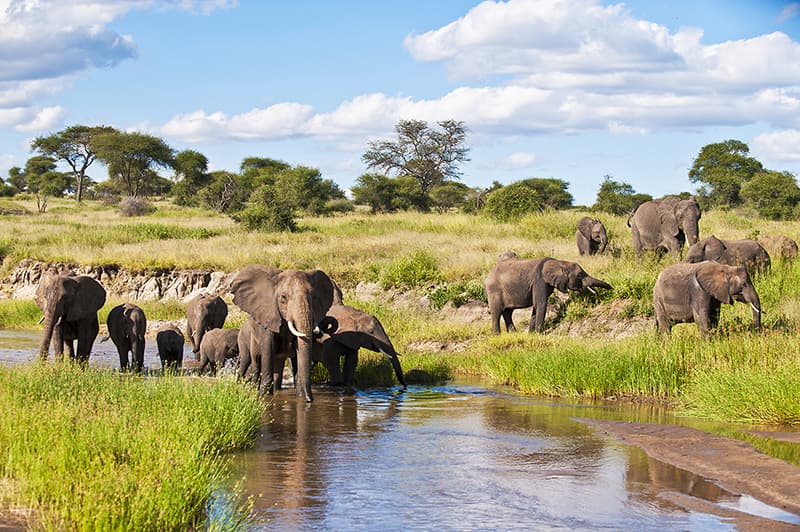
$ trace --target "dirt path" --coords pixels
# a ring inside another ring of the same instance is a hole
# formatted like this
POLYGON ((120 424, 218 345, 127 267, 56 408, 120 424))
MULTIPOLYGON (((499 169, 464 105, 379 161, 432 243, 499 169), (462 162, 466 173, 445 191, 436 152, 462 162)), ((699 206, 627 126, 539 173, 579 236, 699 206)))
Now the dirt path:
MULTIPOLYGON (((620 442, 640 447, 651 457, 711 480, 727 491, 736 494, 746 494, 766 504, 800 516, 800 468, 762 453, 744 442, 682 426, 583 419, 577 420, 613 436, 620 442)), ((778 531, 787 530, 800 530, 800 526, 753 516, 734 510, 727 509, 708 501, 680 493, 671 492, 660 495, 664 499, 689 509, 733 519, 740 530, 778 531)), ((757 433, 761 436, 767 436, 789 441, 799 441, 794 433, 757 433)))

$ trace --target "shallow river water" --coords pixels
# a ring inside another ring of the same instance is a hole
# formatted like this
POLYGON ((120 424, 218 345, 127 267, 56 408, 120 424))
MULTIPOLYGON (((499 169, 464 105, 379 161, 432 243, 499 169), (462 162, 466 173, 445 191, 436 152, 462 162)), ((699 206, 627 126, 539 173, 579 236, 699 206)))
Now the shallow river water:
MULTIPOLYGON (((709 480, 651 458, 638 448, 617 443, 611 437, 581 423, 576 418, 628 419, 643 422, 664 422, 669 417, 659 408, 609 404, 570 404, 517 396, 498 389, 464 381, 442 386, 411 386, 408 390, 378 389, 351 392, 322 388, 315 389, 314 403, 308 404, 286 391, 279 393, 267 409, 265 423, 253 448, 233 456, 232 482, 238 482, 245 495, 252 497, 253 511, 246 528, 258 530, 734 530, 732 522, 718 516, 687 510, 658 496, 665 492, 678 492, 726 507, 800 526, 800 518, 746 497, 731 495, 709 480)), ((0 365, 33 359, 39 334, 0 331, 0 365)), ((90 365, 119 367, 113 343, 96 344, 90 365)), ((153 342, 147 342, 146 367, 160 369, 153 342)), ((210 505, 211 514, 227 513, 227 497, 217 496, 210 505)))

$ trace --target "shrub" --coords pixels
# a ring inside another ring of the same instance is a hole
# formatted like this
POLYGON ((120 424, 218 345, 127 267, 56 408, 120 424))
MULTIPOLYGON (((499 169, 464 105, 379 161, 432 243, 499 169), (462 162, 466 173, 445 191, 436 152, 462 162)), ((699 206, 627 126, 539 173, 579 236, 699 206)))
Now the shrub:
POLYGON ((473 280, 462 281, 442 284, 432 289, 428 295, 430 299, 432 306, 437 309, 441 309, 449 302, 458 307, 472 300, 487 301, 484 287, 481 281, 473 279, 473 280))
POLYGON ((262 185, 251 195, 251 204, 233 217, 249 230, 255 230, 265 232, 295 231, 297 227, 294 217, 292 202, 282 195, 278 195, 273 185, 262 185))
POLYGON ((411 288, 420 287, 428 283, 439 281, 442 277, 436 257, 430 252, 423 250, 416 250, 410 255, 400 257, 394 260, 382 274, 380 284, 384 289, 393 288, 411 288))
POLYGON ((127 196, 121 200, 119 204, 120 214, 127 217, 137 216, 141 216, 155 211, 155 209, 146 199, 127 196))
POLYGON ((488 215, 498 221, 505 222, 515 220, 526 214, 541 210, 542 206, 537 193, 530 187, 521 182, 510 184, 491 193, 487 198, 484 210, 488 215))

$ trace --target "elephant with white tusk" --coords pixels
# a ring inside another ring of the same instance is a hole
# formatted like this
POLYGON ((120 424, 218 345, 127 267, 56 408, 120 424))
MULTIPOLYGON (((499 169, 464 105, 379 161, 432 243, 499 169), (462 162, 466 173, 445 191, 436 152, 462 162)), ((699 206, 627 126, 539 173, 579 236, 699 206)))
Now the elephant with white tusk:
POLYGON ((638 206, 626 223, 631 227, 634 249, 638 258, 644 250, 656 250, 659 254, 666 250, 676 258, 679 258, 684 245, 688 240, 688 246, 698 242, 699 234, 698 222, 701 216, 701 211, 695 198, 686 199, 670 196, 664 198, 648 201, 638 206))

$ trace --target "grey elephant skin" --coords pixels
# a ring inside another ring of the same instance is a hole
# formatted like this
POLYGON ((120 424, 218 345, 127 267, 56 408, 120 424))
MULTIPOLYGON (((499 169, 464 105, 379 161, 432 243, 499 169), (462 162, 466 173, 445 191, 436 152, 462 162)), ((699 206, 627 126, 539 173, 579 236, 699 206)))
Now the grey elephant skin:
POLYGON ((533 307, 531 319, 527 330, 541 332, 546 314, 548 298, 556 288, 563 293, 597 288, 612 289, 611 285, 587 274, 578 263, 550 258, 528 259, 519 259, 514 256, 499 261, 486 277, 484 285, 488 300, 493 332, 500 334, 500 316, 504 319, 507 331, 516 331, 512 319, 513 310, 524 308, 533 307))
POLYGON ((678 263, 667 267, 659 274, 654 289, 654 306, 657 329, 663 334, 669 333, 673 324, 693 322, 697 324, 702 335, 706 338, 710 329, 718 327, 721 304, 731 304, 735 301, 749 303, 753 313, 753 326, 760 329, 761 321, 761 310, 760 301, 746 268, 742 266, 730 266, 711 261, 706 261, 698 263, 678 263))
POLYGON ((591 255, 604 253, 608 243, 608 239, 606 229, 600 220, 588 217, 584 217, 580 219, 576 233, 576 242, 580 255, 591 255))
POLYGON ((238 336, 239 360, 238 377, 243 380, 248 380, 260 385, 262 372, 269 374, 272 378, 266 378, 265 391, 272 392, 281 389, 283 369, 286 358, 290 357, 295 348, 291 335, 287 327, 281 327, 280 333, 274 333, 259 324, 250 316, 241 327, 238 336))
MULTIPOLYGON (((283 270, 261 265, 253 265, 240 270, 231 281, 230 290, 234 296, 233 301, 262 327, 275 334, 280 334, 284 327, 292 334, 292 354, 297 360, 296 394, 312 402, 311 377, 312 347, 314 331, 333 303, 336 287, 329 277, 321 270, 283 270)), ((262 353, 261 375, 259 389, 261 393, 268 393, 272 387, 273 375, 267 368, 273 368, 272 358, 275 354, 274 348, 272 352, 262 353)))
POLYGON ((191 300, 187 306, 187 328, 186 335, 190 340, 196 359, 199 360, 199 350, 203 337, 209 330, 223 327, 228 313, 227 305, 221 297, 209 294, 201 294, 191 300))
POLYGON ((701 212, 699 206, 694 198, 686 199, 670 196, 664 198, 648 201, 640 205, 629 218, 627 222, 632 232, 633 244, 637 257, 645 250, 655 250, 660 254, 666 251, 675 257, 679 258, 685 242, 691 245, 697 242, 699 238, 698 222, 701 216, 701 212))
POLYGON ((320 325, 323 334, 315 340, 313 357, 315 361, 321 361, 328 371, 333 385, 352 386, 358 361, 358 351, 362 348, 381 353, 389 358, 398 382, 405 388, 407 387, 397 352, 379 320, 375 316, 350 306, 341 304, 334 304, 328 311, 327 315, 320 325), (343 370, 340 365, 342 356, 344 359, 343 370))
POLYGON ((179 371, 182 367, 184 346, 185 346, 185 338, 183 334, 175 325, 169 324, 165 324, 158 328, 156 335, 156 340, 159 358, 160 358, 163 370, 179 371))
POLYGON ((757 242, 749 239, 733 240, 724 240, 711 236, 700 241, 690 247, 687 252, 686 262, 696 263, 708 260, 730 265, 738 265, 745 266, 751 275, 764 272, 769 269, 771 262, 768 252, 757 242))
POLYGON ((223 366, 225 361, 229 359, 237 358, 239 354, 238 341, 239 329, 218 329, 209 330, 204 336, 200 348, 200 363, 199 370, 202 374, 209 366, 212 375, 216 375, 217 370, 223 366))
POLYGON ((35 300, 44 315, 44 329, 39 353, 39 357, 46 360, 52 340, 55 356, 60 359, 63 355, 65 345, 70 358, 87 364, 92 346, 99 332, 98 311, 106 302, 106 291, 99 282, 87 276, 75 276, 59 274, 47 274, 42 277, 36 291, 35 300), (77 339, 77 352, 74 344, 77 339))
POLYGON ((793 260, 797 258, 798 254, 798 245, 796 241, 784 235, 778 235, 774 236, 766 235, 759 235, 757 240, 760 245, 769 253, 771 257, 780 257, 786 260, 793 260))
POLYGON ((117 348, 120 362, 120 367, 122 371, 132 370, 136 372, 141 372, 144 366, 145 335, 147 326, 145 312, 139 307, 129 302, 115 307, 108 313, 107 322, 109 336, 117 348), (129 352, 131 356, 129 361, 129 352))

